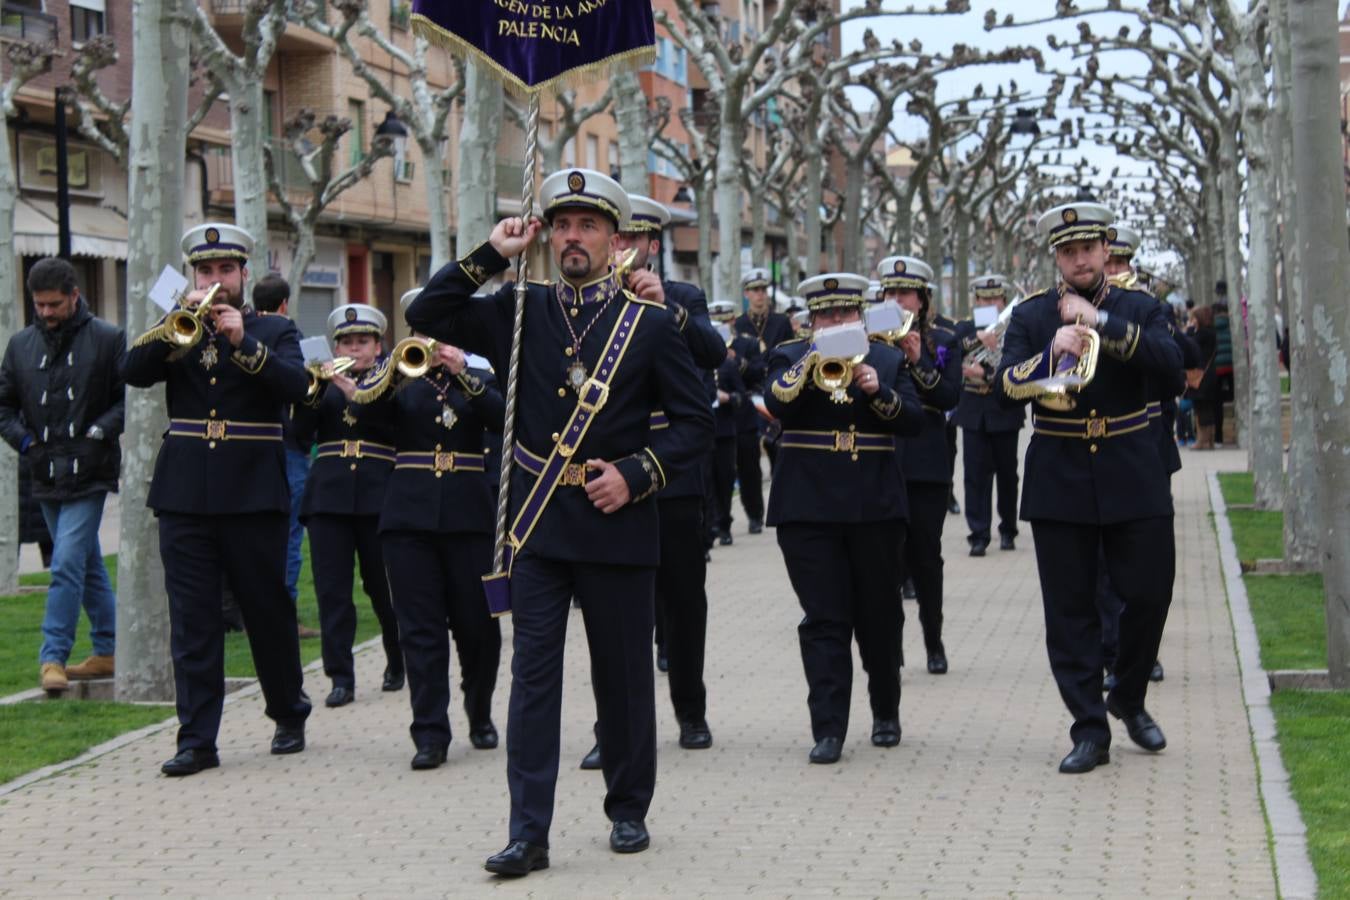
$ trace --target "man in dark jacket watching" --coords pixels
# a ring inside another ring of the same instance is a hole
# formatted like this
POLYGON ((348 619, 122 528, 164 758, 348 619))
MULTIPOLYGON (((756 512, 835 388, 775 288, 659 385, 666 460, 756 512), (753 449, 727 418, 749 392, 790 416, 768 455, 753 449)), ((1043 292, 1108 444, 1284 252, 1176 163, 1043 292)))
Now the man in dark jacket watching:
POLYGON ((49 693, 66 690, 69 678, 110 677, 114 671, 115 601, 99 547, 99 530, 107 492, 117 490, 120 459, 118 440, 124 424, 124 384, 119 375, 120 358, 126 350, 123 331, 95 317, 78 291, 75 269, 64 259, 52 258, 35 263, 26 281, 35 305, 35 322, 11 338, 0 366, 0 435, 30 462, 34 492, 53 540, 51 580, 42 627, 43 641, 40 653, 40 684, 49 693), (89 616, 93 656, 76 666, 65 667, 74 641, 81 605, 89 616))

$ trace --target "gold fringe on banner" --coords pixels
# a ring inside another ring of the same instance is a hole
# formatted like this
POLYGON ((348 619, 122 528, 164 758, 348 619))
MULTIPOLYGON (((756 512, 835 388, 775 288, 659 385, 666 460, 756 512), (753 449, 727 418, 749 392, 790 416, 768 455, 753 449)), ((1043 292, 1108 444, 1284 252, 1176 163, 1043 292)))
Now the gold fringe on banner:
POLYGON ((501 82, 508 92, 522 98, 545 92, 554 93, 603 80, 616 71, 631 70, 635 71, 656 61, 656 46, 639 47, 568 70, 553 78, 535 85, 528 85, 477 47, 420 14, 412 14, 411 21, 415 34, 444 47, 451 52, 479 64, 501 82))

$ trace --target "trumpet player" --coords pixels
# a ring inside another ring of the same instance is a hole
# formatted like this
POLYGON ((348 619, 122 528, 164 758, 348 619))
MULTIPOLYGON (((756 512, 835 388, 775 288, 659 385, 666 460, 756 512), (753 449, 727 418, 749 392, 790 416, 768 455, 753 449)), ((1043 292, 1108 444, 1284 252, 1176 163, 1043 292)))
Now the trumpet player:
MULTIPOLYGON (((410 733, 415 749, 411 769, 431 770, 445 763, 451 738, 449 669, 451 636, 456 648, 470 742, 475 749, 495 749, 500 739, 490 713, 502 646, 499 626, 484 604, 480 576, 490 570, 496 505, 486 474, 485 431, 502 429, 505 405, 492 373, 468 367, 466 354, 457 347, 413 336, 372 369, 353 392, 355 418, 366 427, 388 430, 397 453, 380 509, 378 530, 406 665, 412 715, 410 733)), ((411 290, 400 303, 405 309, 419 293, 411 290)))
POLYGON ((798 627, 814 744, 808 759, 815 764, 838 763, 847 733, 853 672, 851 642, 856 639, 866 675, 873 719, 871 741, 877 747, 894 747, 900 742, 900 637, 902 618, 897 551, 903 547, 909 513, 896 451, 896 436, 917 436, 924 422, 919 397, 900 350, 868 339, 861 319, 868 279, 844 273, 816 276, 800 284, 811 315, 813 338, 783 342, 769 354, 766 406, 782 424, 779 470, 769 497, 768 524, 777 528, 777 540, 804 615, 798 627))
POLYGON ((1033 402, 1033 434, 1027 454, 1022 517, 1031 523, 1043 598, 1050 665, 1062 698, 1074 720, 1070 733, 1073 749, 1059 764, 1061 773, 1085 773, 1109 761, 1110 731, 1107 712, 1122 720, 1132 741, 1152 753, 1167 746, 1163 732, 1143 707, 1171 598, 1175 559, 1172 504, 1166 468, 1156 446, 1147 409, 1154 379, 1172 374, 1181 366, 1181 353, 1168 331, 1161 305, 1148 294, 1111 285, 1104 276, 1111 211, 1093 203, 1071 203, 1046 212, 1037 225, 1054 254, 1060 277, 1060 286, 1024 300, 1011 316, 994 385, 999 401, 1010 408, 1033 402), (1095 606, 1100 549, 1110 580, 1123 601, 1116 686, 1104 698, 1101 623, 1095 606), (1055 393, 1071 374, 1077 383, 1069 394, 1055 393), (1078 365, 1096 355, 1096 367, 1078 365))
POLYGON ((284 406, 304 400, 308 384, 295 325, 285 316, 259 316, 243 301, 252 236, 231 224, 207 223, 187 231, 181 243, 197 288, 184 299, 192 309, 212 297, 205 314, 167 316, 129 348, 123 368, 126 383, 141 388, 165 382, 169 425, 158 455, 147 503, 157 516, 169 609, 178 719, 177 754, 160 768, 168 776, 187 776, 219 765, 216 743, 224 697, 222 580, 227 580, 241 611, 269 717, 277 723, 271 753, 297 753, 305 748, 304 723, 312 708, 303 691, 295 608, 286 591, 285 571, 290 502, 282 439, 284 406))
POLYGON ((346 369, 338 372, 330 362, 311 372, 313 390, 305 402, 291 405, 292 426, 302 447, 317 444, 317 453, 304 490, 300 516, 309 534, 312 565, 321 626, 323 670, 333 684, 324 704, 331 709, 348 705, 355 699, 355 678, 352 649, 358 620, 353 599, 353 570, 358 563, 363 587, 379 622, 386 662, 381 689, 395 692, 403 687, 405 672, 377 528, 378 518, 395 460, 394 431, 391 422, 359 422, 349 407, 358 381, 381 360, 381 340, 387 329, 386 317, 377 309, 362 302, 334 308, 327 321, 327 333, 346 369))
MULTIPOLYGON (((984 557, 990 543, 994 509, 994 491, 996 486, 1001 551, 1014 551, 1017 534, 1018 454, 1019 433, 1025 423, 1025 412, 1020 408, 1010 409, 999 406, 991 392, 995 366, 988 360, 999 351, 1000 337, 993 328, 977 330, 973 318, 957 323, 956 330, 964 356, 962 365, 963 383, 961 397, 951 421, 962 429, 964 495, 970 557, 984 557)), ((990 307, 1001 316, 1009 301, 1007 280, 1001 275, 983 275, 974 281, 974 307, 990 307)))
POLYGON ((901 559, 900 584, 910 579, 914 585, 927 660, 927 672, 938 675, 948 672, 948 662, 942 637, 943 609, 943 578, 942 537, 953 473, 946 437, 946 412, 956 407, 961 391, 961 355, 953 332, 936 329, 931 322, 929 285, 933 272, 927 263, 914 257, 894 256, 881 261, 879 269, 884 302, 894 303, 913 316, 913 326, 895 345, 905 356, 907 372, 918 394, 923 411, 922 428, 917 436, 899 441, 898 456, 904 479, 909 518, 901 559))

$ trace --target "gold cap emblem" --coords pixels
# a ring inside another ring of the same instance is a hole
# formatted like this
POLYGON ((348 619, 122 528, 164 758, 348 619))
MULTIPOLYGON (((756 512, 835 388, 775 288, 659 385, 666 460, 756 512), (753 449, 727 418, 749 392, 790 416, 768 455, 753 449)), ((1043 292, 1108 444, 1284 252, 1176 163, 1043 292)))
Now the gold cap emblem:
POLYGON ((1107 239, 1112 242, 1116 241, 1118 236, 1117 228, 1112 227, 1107 229, 1107 239))
POLYGON ((346 322, 355 322, 358 316, 357 309, 349 307, 345 313, 346 322))
POLYGON ((205 241, 208 243, 218 243, 220 239, 220 232, 215 228, 208 228, 205 233, 205 241))
POLYGON ((579 172, 574 172, 569 175, 567 183, 569 190, 574 193, 582 191, 585 186, 585 177, 579 172))
POLYGON ((894 271, 898 274, 906 272, 906 263, 902 260, 897 260, 894 266, 894 271))
POLYGON ((1074 209, 1070 208, 1063 211, 1062 216, 1064 222, 1070 225, 1078 221, 1078 212, 1074 209))
POLYGON ((838 289, 839 283, 837 279, 830 278, 825 280, 824 285, 825 289, 832 291, 838 289))

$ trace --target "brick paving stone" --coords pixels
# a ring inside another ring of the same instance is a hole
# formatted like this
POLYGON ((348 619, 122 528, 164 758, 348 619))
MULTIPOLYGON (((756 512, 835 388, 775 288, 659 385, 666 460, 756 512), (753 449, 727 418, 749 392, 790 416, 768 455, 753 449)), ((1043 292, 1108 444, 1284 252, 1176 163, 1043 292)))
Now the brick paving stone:
MULTIPOLYGON (((445 768, 410 772, 407 693, 380 693, 381 653, 358 654, 357 701, 342 709, 315 708, 304 754, 275 758, 267 752, 272 729, 256 695, 227 705, 220 741, 222 767, 182 781, 162 778, 157 765, 174 752, 171 728, 0 798, 0 846, 23 849, 4 858, 0 895, 346 896, 432 896, 494 893, 504 896, 751 897, 888 896, 1114 897, 1202 895, 1269 897, 1276 894, 1204 479, 1206 468, 1241 468, 1239 453, 1186 453, 1186 469, 1176 477, 1178 564, 1176 595, 1161 654, 1168 679, 1150 690, 1149 706, 1170 738, 1168 750, 1154 757, 1135 748, 1116 726, 1110 765, 1083 777, 1057 775, 1070 724, 1049 672, 1031 535, 1025 527, 1016 552, 968 558, 961 517, 947 520, 946 677, 927 675, 915 604, 906 602, 903 743, 890 751, 872 747, 864 681, 858 666, 850 732, 838 767, 808 766, 809 728, 795 627, 800 618, 772 533, 751 537, 738 527, 734 547, 716 549, 709 570, 708 716, 716 744, 704 752, 681 751, 663 677, 657 676, 660 757, 657 794, 650 815, 652 850, 623 858, 608 851, 602 776, 575 768, 590 743, 594 711, 581 620, 569 623, 562 751, 550 870, 519 881, 493 881, 480 865, 507 840, 505 753, 471 750, 457 690, 452 702, 453 742, 445 768)), ((503 734, 509 679, 508 651, 494 708, 503 734)), ((309 674, 309 692, 321 697, 328 687, 320 673, 309 674)))

